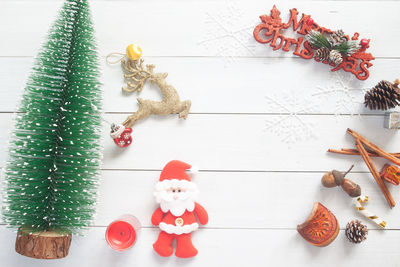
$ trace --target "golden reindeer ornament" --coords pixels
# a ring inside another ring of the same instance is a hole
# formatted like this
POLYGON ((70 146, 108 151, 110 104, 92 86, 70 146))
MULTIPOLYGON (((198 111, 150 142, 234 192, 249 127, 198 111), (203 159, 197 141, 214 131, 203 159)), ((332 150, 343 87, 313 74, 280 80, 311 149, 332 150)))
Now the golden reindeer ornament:
POLYGON ((131 128, 138 120, 146 118, 152 114, 161 115, 178 114, 180 118, 186 119, 189 113, 191 105, 191 101, 189 100, 181 101, 179 95, 174 87, 168 84, 165 79, 169 75, 166 73, 154 73, 155 65, 143 65, 144 60, 140 58, 142 51, 139 46, 132 44, 126 48, 126 55, 117 53, 113 53, 107 56, 107 63, 114 64, 120 62, 124 72, 124 77, 127 84, 126 87, 122 87, 122 90, 129 93, 136 92, 134 91, 141 92, 146 82, 147 81, 158 86, 162 94, 162 101, 156 101, 139 98, 137 98, 139 106, 138 110, 127 118, 121 125, 112 125, 110 134, 116 144, 121 147, 129 146, 132 142, 131 134, 132 130, 131 128), (122 57, 118 60, 113 62, 109 61, 110 56, 114 56, 115 55, 119 55, 122 57))

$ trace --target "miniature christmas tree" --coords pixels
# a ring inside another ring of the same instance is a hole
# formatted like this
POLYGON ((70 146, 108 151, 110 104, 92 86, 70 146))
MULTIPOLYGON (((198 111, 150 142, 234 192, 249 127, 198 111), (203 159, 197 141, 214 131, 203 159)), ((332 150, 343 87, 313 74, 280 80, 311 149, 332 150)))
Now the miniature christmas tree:
POLYGON ((16 245, 17 252, 30 257, 41 258, 59 258, 67 256, 72 234, 90 225, 94 210, 101 157, 100 135, 101 123, 100 109, 101 97, 97 56, 91 19, 87 0, 66 0, 55 23, 50 30, 47 41, 37 56, 32 72, 27 82, 9 145, 9 155, 5 170, 5 181, 3 217, 8 226, 19 228, 16 245))

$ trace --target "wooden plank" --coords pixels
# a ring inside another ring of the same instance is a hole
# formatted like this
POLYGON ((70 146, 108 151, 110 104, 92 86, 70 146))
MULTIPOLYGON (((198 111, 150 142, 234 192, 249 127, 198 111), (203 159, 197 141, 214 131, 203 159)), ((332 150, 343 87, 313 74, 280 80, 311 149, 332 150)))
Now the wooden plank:
MULTIPOLYGON (((342 228, 352 219, 358 219, 367 224, 369 229, 379 229, 376 225, 366 219, 360 214, 356 212, 351 199, 339 188, 330 189, 322 187, 320 180, 324 173, 288 173, 222 172, 200 172, 191 179, 197 184, 200 191, 198 202, 206 208, 209 214, 210 222, 205 228, 243 228, 294 229, 308 217, 314 202, 319 201, 329 208, 337 217, 342 228)), ((144 227, 151 227, 150 219, 153 211, 157 208, 153 195, 154 186, 160 175, 160 171, 103 171, 98 208, 98 212, 94 225, 99 226, 105 226, 122 214, 131 213, 138 217, 144 227)), ((376 213, 387 221, 387 229, 400 229, 400 212, 399 208, 389 209, 382 194, 369 173, 349 173, 348 178, 361 185, 363 195, 368 195, 370 200, 365 206, 369 210, 376 213)), ((394 198, 398 199, 400 195, 398 187, 388 186, 394 198)))
MULTIPOLYGON (((174 158, 183 158, 200 166, 205 170, 295 171, 304 170, 310 171, 329 170, 332 166, 345 170, 352 162, 356 164, 355 171, 367 171, 360 157, 354 156, 333 155, 325 151, 330 147, 353 147, 353 139, 345 134, 346 130, 349 126, 361 133, 387 151, 394 152, 399 146, 398 132, 382 129, 383 117, 375 116, 343 116, 338 119, 333 116, 299 115, 286 116, 274 115, 212 115, 192 114, 186 121, 178 120, 175 115, 167 118, 151 118, 134 126, 133 134, 134 142, 130 148, 123 150, 115 146, 109 138, 105 140, 104 168, 115 169, 158 169, 167 161, 174 158), (153 154, 150 158, 145 156, 153 154)), ((106 115, 107 121, 114 122, 122 121, 126 115, 106 115)), ((384 160, 378 159, 376 167, 380 168, 384 160)))
MULTIPOLYGON (((129 2, 109 1, 92 3, 92 11, 98 35, 98 41, 101 54, 105 55, 113 51, 123 51, 127 44, 136 41, 142 45, 147 56, 219 56, 223 55, 235 57, 239 56, 292 57, 291 53, 276 53, 266 46, 255 42, 252 35, 252 30, 259 22, 259 16, 270 11, 272 4, 261 0, 256 1, 235 3, 201 1, 197 2, 177 1, 164 1, 155 5, 151 2, 129 2)), ((400 31, 399 27, 392 27, 389 34, 382 29, 390 25, 398 25, 400 21, 397 11, 399 7, 399 2, 390 2, 372 1, 357 5, 357 12, 354 12, 354 2, 323 1, 325 2, 303 1, 295 4, 291 2, 279 3, 278 7, 281 11, 284 20, 288 17, 289 9, 295 7, 302 13, 311 14, 318 23, 329 28, 341 27, 349 34, 359 32, 362 38, 372 38, 370 51, 377 57, 400 57, 400 52, 397 48, 397 42, 392 38, 399 38, 400 31), (375 23, 379 19, 379 26, 375 23)), ((0 43, 0 56, 30 56, 35 55, 49 26, 53 19, 61 2, 10 2, 0 2, 0 31, 2 38, 9 41, 0 43), (26 39, 30 42, 30 46, 26 46, 26 39)))
MULTIPOLYGON (((182 99, 191 99, 193 104, 191 109, 191 113, 245 113, 286 114, 292 112, 319 114, 384 114, 380 111, 371 111, 363 107, 363 103, 365 90, 372 88, 380 79, 394 80, 398 74, 397 67, 400 63, 400 59, 379 59, 375 61, 371 76, 367 81, 361 82, 348 73, 338 72, 330 72, 327 66, 315 69, 302 59, 278 58, 244 58, 236 59, 234 64, 227 65, 222 58, 210 58, 188 57, 183 58, 159 57, 146 58, 145 62, 157 65, 156 71, 170 73, 167 82, 173 85, 179 92, 182 99), (290 72, 290 79, 286 78, 290 72)), ((159 89, 155 86, 146 86, 140 94, 135 93, 129 94, 122 93, 121 88, 124 84, 121 67, 119 65, 109 66, 102 57, 103 75, 101 79, 104 85, 104 112, 131 112, 137 109, 136 97, 140 96, 145 99, 160 99, 159 89)), ((6 112, 15 111, 23 86, 32 66, 32 57, 17 58, 11 57, 2 57, 0 61, 0 80, 4 90, 0 90, 0 112, 6 112)))
MULTIPOLYGON (((384 118, 380 116, 344 116, 338 117, 323 115, 240 115, 191 114, 187 120, 178 119, 176 115, 165 117, 151 117, 135 125, 133 131, 133 144, 127 149, 118 148, 109 137, 109 125, 104 124, 104 169, 149 169, 158 170, 168 161, 175 158, 184 159, 199 166, 204 170, 263 171, 321 171, 335 168, 346 170, 351 163, 356 164, 354 171, 368 171, 360 156, 335 155, 326 152, 328 148, 354 147, 354 139, 346 134, 346 129, 350 127, 389 152, 398 152, 399 144, 398 132, 391 130, 383 129, 384 118)), ((0 140, 4 140, 0 145, 0 162, 4 162, 6 141, 11 125, 12 114, 4 113, 0 115, 0 140)), ((108 122, 122 122, 127 114, 108 114, 104 116, 108 122)), ((380 159, 374 159, 379 170, 384 162, 380 159)))
MULTIPOLYGON (((185 265, 190 267, 211 266, 230 266, 234 267, 251 266, 265 266, 269 264, 276 266, 321 266, 334 267, 339 265, 348 266, 354 265, 361 266, 376 266, 384 262, 388 266, 395 266, 400 259, 399 252, 400 246, 398 240, 400 236, 400 231, 383 232, 379 231, 370 231, 367 241, 356 246, 347 241, 342 230, 334 242, 326 248, 313 247, 305 242, 295 230, 237 230, 203 229, 193 234, 193 242, 200 252, 194 259, 180 259, 173 256, 169 258, 162 258, 154 253, 152 246, 157 237, 158 229, 142 229, 138 238, 137 243, 131 250, 122 253, 113 251, 107 245, 104 239, 105 228, 94 228, 84 237, 73 236, 69 257, 55 261, 57 266, 92 266, 107 267, 117 264, 121 267, 136 266, 177 266, 185 265)), ((14 244, 15 234, 1 226, 0 231, 1 242, 0 247, 0 258, 6 260, 7 267, 32 266, 54 266, 54 261, 41 261, 21 256, 14 252, 14 244)))
MULTIPOLYGON (((378 229, 376 225, 370 222, 356 212, 350 198, 339 188, 328 189, 321 186, 320 181, 323 173, 278 173, 232 172, 201 172, 192 179, 198 185, 200 192, 199 203, 205 206, 209 213, 210 221, 204 228, 220 228, 295 229, 297 224, 305 220, 311 211, 313 202, 318 201, 322 203, 332 210, 337 217, 342 229, 349 220, 357 218, 365 222, 370 229, 378 229)), ((143 226, 151 227, 150 219, 152 213, 157 207, 153 195, 154 186, 159 177, 160 171, 104 171, 99 190, 98 210, 93 226, 105 226, 123 214, 129 213, 133 214, 139 218, 143 226)), ((362 193, 369 196, 370 202, 364 205, 370 210, 387 221, 387 229, 400 229, 399 209, 390 210, 385 204, 385 200, 369 173, 351 173, 348 177, 362 186, 362 193)), ((389 189, 396 200, 400 195, 397 187, 389 185, 389 189)))

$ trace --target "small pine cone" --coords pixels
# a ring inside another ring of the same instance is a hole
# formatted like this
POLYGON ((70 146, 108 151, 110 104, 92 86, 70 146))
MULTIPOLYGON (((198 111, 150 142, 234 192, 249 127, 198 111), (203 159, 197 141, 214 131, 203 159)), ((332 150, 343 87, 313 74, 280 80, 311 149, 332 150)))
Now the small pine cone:
POLYGON ((360 243, 365 240, 368 233, 368 231, 367 226, 362 224, 359 220, 354 220, 356 221, 352 221, 347 224, 345 232, 346 236, 350 242, 355 243, 360 243))
POLYGON ((343 31, 344 30, 340 30, 342 29, 338 30, 329 35, 328 38, 329 41, 333 47, 337 46, 346 41, 347 41, 347 39, 343 31))
POLYGON ((316 58, 322 61, 330 59, 329 58, 330 51, 329 48, 325 47, 322 47, 315 51, 315 58, 316 58))
POLYGON ((329 60, 335 64, 336 65, 338 65, 342 63, 343 59, 343 58, 340 52, 336 50, 331 50, 329 56, 329 60))
POLYGON ((365 106, 372 110, 385 110, 396 107, 396 106, 400 105, 400 91, 397 81, 395 83, 391 83, 387 81, 383 80, 378 83, 378 84, 365 94, 365 103, 364 101, 365 106))

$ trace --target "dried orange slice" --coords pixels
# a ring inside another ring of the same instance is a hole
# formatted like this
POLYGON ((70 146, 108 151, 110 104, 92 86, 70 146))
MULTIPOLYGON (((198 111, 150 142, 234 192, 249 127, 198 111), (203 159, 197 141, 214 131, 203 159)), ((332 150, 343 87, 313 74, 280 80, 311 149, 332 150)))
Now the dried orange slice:
POLYGON ((311 213, 305 222, 297 226, 297 230, 303 238, 311 244, 315 246, 323 247, 328 245, 337 237, 339 230, 339 225, 337 220, 333 213, 319 202, 315 202, 311 213))
POLYGON ((395 185, 399 185, 400 177, 400 169, 393 165, 387 164, 385 164, 380 173, 381 178, 395 185))

